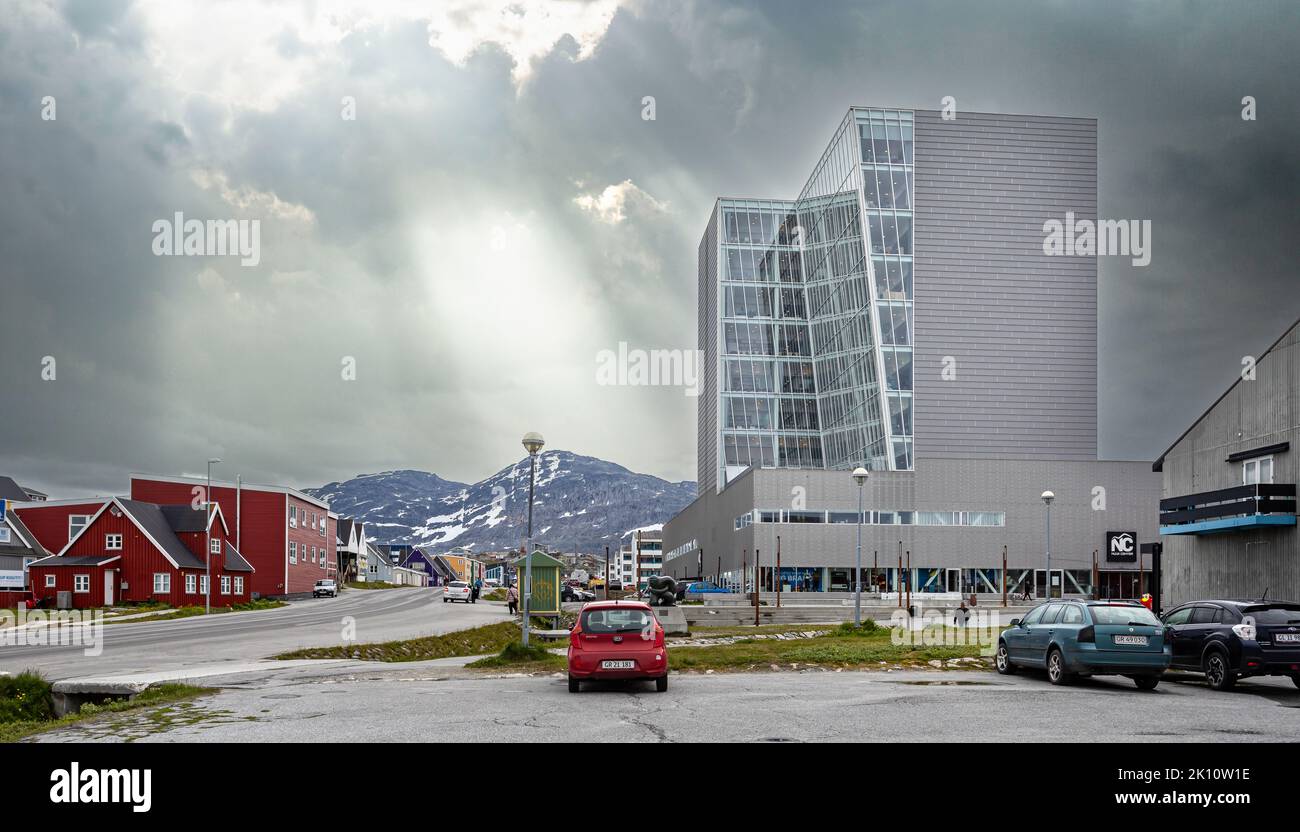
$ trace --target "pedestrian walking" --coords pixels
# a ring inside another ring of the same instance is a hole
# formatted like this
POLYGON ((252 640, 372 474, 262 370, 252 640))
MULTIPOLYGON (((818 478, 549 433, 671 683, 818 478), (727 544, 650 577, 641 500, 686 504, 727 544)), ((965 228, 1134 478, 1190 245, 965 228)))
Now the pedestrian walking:
POLYGON ((512 584, 508 589, 506 598, 508 605, 509 613, 512 615, 517 614, 518 609, 519 593, 515 586, 512 584))

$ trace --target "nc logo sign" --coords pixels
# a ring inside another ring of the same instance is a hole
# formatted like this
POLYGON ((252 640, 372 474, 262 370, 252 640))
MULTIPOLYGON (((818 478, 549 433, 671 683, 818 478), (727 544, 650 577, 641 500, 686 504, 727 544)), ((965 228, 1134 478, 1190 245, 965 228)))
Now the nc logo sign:
POLYGON ((1111 562, 1136 562, 1138 546, 1135 532, 1123 531, 1125 532, 1107 532, 1106 559, 1111 562))

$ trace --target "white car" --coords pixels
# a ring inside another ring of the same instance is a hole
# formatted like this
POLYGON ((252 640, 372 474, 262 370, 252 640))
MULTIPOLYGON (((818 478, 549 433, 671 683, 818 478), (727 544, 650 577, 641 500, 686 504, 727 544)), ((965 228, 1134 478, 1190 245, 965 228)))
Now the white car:
POLYGON ((331 597, 337 597, 337 585, 335 581, 331 579, 316 580, 313 591, 313 597, 318 598, 325 594, 331 597))
POLYGON ((442 602, 458 601, 471 602, 472 596, 470 587, 467 582, 459 581, 451 581, 445 587, 442 602))

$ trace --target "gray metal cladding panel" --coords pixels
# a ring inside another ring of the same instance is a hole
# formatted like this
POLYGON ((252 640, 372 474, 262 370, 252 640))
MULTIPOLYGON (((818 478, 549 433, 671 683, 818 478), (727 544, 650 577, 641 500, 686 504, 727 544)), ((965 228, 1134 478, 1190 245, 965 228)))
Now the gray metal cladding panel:
POLYGON ((1077 218, 1096 220, 1097 122, 1087 119, 960 113, 955 121, 943 121, 937 111, 916 111, 915 342, 915 430, 918 467, 934 457, 972 457, 1095 460, 1097 453, 1097 274, 1095 258, 1046 256, 1043 252, 1043 222, 1073 212, 1077 218), (946 356, 951 356, 955 379, 943 379, 946 356))
POLYGON ((719 354, 716 334, 719 320, 717 304, 718 268, 718 240, 717 231, 720 206, 716 203, 699 246, 698 257, 698 294, 697 299, 698 347, 703 357, 700 390, 697 402, 697 494, 716 491, 718 486, 719 459, 717 406, 719 383, 719 354))

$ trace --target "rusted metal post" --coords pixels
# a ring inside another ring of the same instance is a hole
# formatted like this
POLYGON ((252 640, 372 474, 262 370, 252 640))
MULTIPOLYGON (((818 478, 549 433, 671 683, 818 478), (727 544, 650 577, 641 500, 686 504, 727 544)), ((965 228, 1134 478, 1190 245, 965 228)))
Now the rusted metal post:
POLYGON ((776 608, 780 610, 781 604, 781 585, 780 581, 781 565, 781 549, 780 536, 778 535, 776 539, 777 544, 776 553, 776 568, 775 579, 776 601, 776 608))
POLYGON ((760 607, 761 579, 761 550, 756 548, 754 606, 755 626, 758 626, 760 622, 760 607))
POLYGON ((1002 575, 1001 579, 1002 589, 1002 607, 1006 608, 1008 604, 1007 595, 1007 546, 1004 544, 1002 556, 1002 575))

